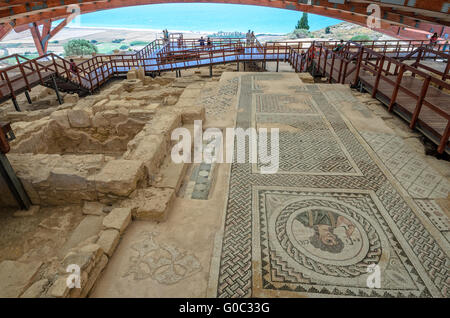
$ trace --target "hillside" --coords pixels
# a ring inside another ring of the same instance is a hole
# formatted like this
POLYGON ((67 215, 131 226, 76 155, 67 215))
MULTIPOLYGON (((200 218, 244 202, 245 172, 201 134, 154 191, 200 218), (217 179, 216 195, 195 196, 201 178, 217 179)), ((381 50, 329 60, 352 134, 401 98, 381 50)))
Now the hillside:
POLYGON ((315 38, 334 39, 338 39, 349 40, 355 36, 362 36, 366 35, 371 40, 388 40, 393 38, 385 35, 379 32, 374 31, 368 28, 364 27, 354 24, 346 22, 343 22, 335 25, 329 26, 329 33, 326 33, 326 28, 321 29, 316 31, 310 32, 311 36, 315 38))

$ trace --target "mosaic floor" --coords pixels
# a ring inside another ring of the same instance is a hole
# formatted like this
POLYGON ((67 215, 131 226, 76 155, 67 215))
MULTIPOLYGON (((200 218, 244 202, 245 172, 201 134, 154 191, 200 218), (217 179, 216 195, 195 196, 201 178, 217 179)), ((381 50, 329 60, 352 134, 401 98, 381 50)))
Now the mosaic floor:
MULTIPOLYGON (((224 217, 224 227, 216 246, 209 280, 208 297, 324 297, 357 296, 384 297, 450 297, 449 220, 435 200, 448 197, 450 184, 423 161, 414 157, 395 135, 372 132, 358 132, 347 118, 340 114, 339 105, 348 93, 337 85, 302 85, 295 74, 260 74, 242 74, 239 79, 239 92, 236 125, 245 129, 249 127, 280 127, 280 168, 277 174, 259 174, 260 164, 232 164, 227 205, 224 217), (368 287, 368 280, 376 264, 379 270, 381 282, 379 288, 368 287)), ((371 117, 368 109, 359 109, 364 117, 371 117)))

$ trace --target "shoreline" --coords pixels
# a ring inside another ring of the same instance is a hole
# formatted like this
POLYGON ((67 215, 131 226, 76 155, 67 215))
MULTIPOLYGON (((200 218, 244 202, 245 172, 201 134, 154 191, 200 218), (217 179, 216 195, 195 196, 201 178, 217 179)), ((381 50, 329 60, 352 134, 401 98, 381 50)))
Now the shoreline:
MULTIPOLYGON (((134 31, 138 31, 143 32, 148 31, 153 32, 162 33, 162 29, 140 28, 123 27, 91 26, 68 26, 64 29, 88 29, 115 30, 134 31)), ((228 33, 237 32, 241 32, 245 34, 245 31, 236 31, 238 30, 232 31, 211 31, 203 30, 199 31, 185 30, 169 30, 169 33, 189 33, 208 34, 212 34, 222 32, 228 33)), ((267 31, 268 32, 259 32, 257 33, 263 35, 278 36, 283 36, 287 33, 275 33, 267 31)))
MULTIPOLYGON (((66 26, 64 29, 68 30, 72 29, 80 29, 101 30, 121 30, 126 31, 153 32, 162 33, 162 29, 140 28, 121 27, 93 26, 66 26)), ((216 31, 199 31, 179 30, 169 30, 169 32, 176 33, 216 33, 216 31)))

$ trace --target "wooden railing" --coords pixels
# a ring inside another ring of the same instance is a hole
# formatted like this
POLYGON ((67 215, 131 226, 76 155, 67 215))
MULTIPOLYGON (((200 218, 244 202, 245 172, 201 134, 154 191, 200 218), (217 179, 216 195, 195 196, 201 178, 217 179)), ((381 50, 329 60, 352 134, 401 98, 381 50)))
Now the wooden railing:
POLYGON ((134 68, 142 67, 147 71, 161 71, 237 61, 288 61, 297 72, 305 71, 318 56, 317 68, 325 71, 325 66, 332 66, 330 70, 338 73, 330 76, 330 80, 337 75, 337 82, 344 83, 352 75, 354 85, 358 77, 360 65, 356 61, 364 42, 370 48, 365 48, 363 60, 365 65, 369 65, 370 60, 375 56, 367 53, 367 49, 382 54, 390 52, 397 57, 401 54, 410 53, 416 50, 415 46, 426 42, 422 41, 367 41, 349 42, 341 52, 333 52, 333 48, 338 45, 339 41, 297 42, 267 42, 263 45, 255 39, 254 45, 247 46, 244 39, 238 38, 210 38, 212 46, 200 46, 199 39, 182 39, 180 48, 180 41, 173 37, 168 42, 161 39, 155 40, 134 54, 106 55, 98 55, 77 65, 78 72, 75 76, 70 70, 70 62, 52 53, 32 60, 16 55, 5 57, 1 59, 13 58, 17 60, 17 64, 0 70, 0 98, 4 92, 1 87, 8 86, 14 98, 13 84, 20 80, 24 80, 28 90, 31 90, 30 76, 37 75, 41 79, 48 71, 65 78, 91 91, 97 89, 111 77, 123 74, 134 68), (164 58, 170 53, 176 51, 176 59, 164 58))

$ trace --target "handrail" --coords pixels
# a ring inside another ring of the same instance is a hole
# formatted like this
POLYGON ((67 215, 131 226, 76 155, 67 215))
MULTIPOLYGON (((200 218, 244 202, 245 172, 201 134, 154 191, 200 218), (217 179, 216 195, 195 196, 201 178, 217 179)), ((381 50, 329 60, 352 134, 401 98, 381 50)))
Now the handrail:
MULTIPOLYGON (((427 99, 427 93, 431 84, 433 84, 440 89, 450 89, 450 84, 443 80, 436 78, 425 72, 418 69, 419 64, 417 62, 412 65, 408 65, 400 61, 368 48, 362 47, 358 60, 357 69, 354 85, 359 78, 359 73, 362 70, 376 77, 372 89, 372 97, 376 96, 379 84, 381 80, 393 86, 392 94, 389 98, 389 103, 388 110, 392 112, 397 99, 399 91, 404 93, 413 98, 417 102, 411 114, 410 127, 412 130, 420 119, 419 116, 423 107, 427 108, 442 118, 447 122, 446 128, 440 137, 438 148, 438 152, 442 153, 447 146, 450 135, 450 112, 441 108, 430 100, 427 99), (405 71, 411 72, 412 76, 419 76, 424 79, 420 92, 413 91, 406 86, 401 84, 405 71), (395 69, 392 74, 390 70, 391 64, 395 64, 395 69), (376 57, 376 64, 370 61, 376 57), (395 76, 395 80, 390 78, 389 76, 395 76)), ((419 53, 417 59, 420 60, 422 51, 434 51, 427 48, 421 47, 414 50, 419 53)), ((448 66, 446 70, 442 75, 444 80, 449 68, 448 66)), ((450 55, 444 55, 448 58, 450 55)))
MULTIPOLYGON (((339 79, 342 83, 348 75, 353 73, 357 68, 348 65, 358 56, 362 43, 369 43, 373 49, 377 47, 383 47, 385 52, 390 42, 396 43, 396 50, 402 49, 402 42, 408 43, 411 50, 411 44, 416 45, 419 41, 366 41, 348 42, 344 51, 337 54, 328 48, 338 45, 338 41, 288 42, 266 42, 263 46, 255 37, 253 46, 245 46, 248 51, 243 51, 245 40, 241 38, 210 38, 213 46, 198 46, 198 39, 184 39, 180 41, 172 38, 167 41, 157 39, 151 42, 140 50, 133 54, 98 55, 77 64, 78 72, 75 77, 70 70, 70 62, 52 53, 31 60, 17 55, 2 58, 26 59, 19 65, 15 65, 0 69, 0 75, 2 79, 6 78, 6 72, 25 72, 22 78, 26 81, 29 72, 37 72, 41 80, 43 72, 54 72, 58 75, 66 78, 91 91, 97 88, 110 78, 123 73, 133 68, 143 67, 147 71, 152 70, 157 71, 166 70, 170 61, 170 69, 190 67, 190 62, 199 65, 205 62, 202 54, 208 55, 209 62, 213 62, 219 57, 215 55, 222 55, 222 60, 226 57, 230 60, 230 56, 240 60, 264 59, 289 61, 296 71, 302 71, 312 64, 312 55, 318 53, 320 65, 323 60, 323 65, 330 65, 330 62, 339 66, 339 79), (176 57, 167 61, 168 54, 176 57), (308 49, 305 55, 298 51, 308 49), (305 44, 311 44, 308 48, 304 47, 305 44), (197 58, 196 54, 201 54, 197 58)), ((375 54, 367 55, 367 50, 365 58, 369 56, 377 58, 375 54)), ((13 76, 8 76, 8 81, 15 80, 13 76)), ((371 65, 369 59, 365 59, 365 63, 371 65)))

